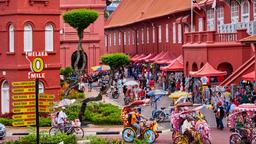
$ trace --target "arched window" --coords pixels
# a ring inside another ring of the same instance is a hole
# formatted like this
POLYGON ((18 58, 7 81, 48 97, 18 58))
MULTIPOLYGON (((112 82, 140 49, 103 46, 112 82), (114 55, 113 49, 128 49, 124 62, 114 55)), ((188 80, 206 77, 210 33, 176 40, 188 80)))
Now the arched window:
POLYGON ((45 30, 45 51, 53 51, 54 39, 54 38, 53 34, 54 36, 53 27, 51 24, 47 24, 49 25, 46 25, 45 30))
POLYGON ((9 106, 10 99, 9 90, 9 83, 7 81, 3 81, 1 87, 1 112, 2 114, 11 112, 9 111, 10 107, 9 108, 10 104, 9 106))
POLYGON ((218 8, 217 6, 217 24, 220 25, 224 24, 224 10, 223 6, 219 6, 218 8))
POLYGON ((239 7, 238 3, 234 0, 232 1, 231 2, 231 22, 233 23, 237 23, 239 20, 239 7))
POLYGON ((33 36, 32 31, 33 33, 32 26, 30 24, 26 24, 24 27, 24 52, 28 52, 32 51, 33 43, 33 36))
POLYGON ((9 27, 9 52, 14 52, 14 26, 11 24, 9 27))
POLYGON ((41 82, 39 82, 39 94, 44 93, 44 84, 41 82))
POLYGON ((194 62, 192 65, 192 71, 198 71, 198 68, 197 63, 194 62))
POLYGON ((214 10, 212 9, 208 9, 207 12, 207 30, 210 31, 214 30, 215 28, 215 17, 214 10))
POLYGON ((249 22, 249 17, 250 9, 250 5, 248 0, 245 0, 241 2, 241 11, 242 9, 241 14, 242 22, 249 22))

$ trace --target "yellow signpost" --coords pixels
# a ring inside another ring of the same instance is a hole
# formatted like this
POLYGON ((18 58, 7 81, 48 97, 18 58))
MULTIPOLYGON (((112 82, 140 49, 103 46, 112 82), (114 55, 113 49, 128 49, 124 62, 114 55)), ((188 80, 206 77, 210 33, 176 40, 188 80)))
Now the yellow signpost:
POLYGON ((39 112, 53 112, 53 108, 47 108, 39 107, 39 112))
POLYGON ((19 120, 30 119, 36 118, 35 112, 34 114, 26 114, 14 115, 11 117, 15 120, 19 120))
POLYGON ((19 93, 30 93, 35 92, 35 88, 33 87, 29 88, 14 88, 12 89, 12 93, 16 94, 19 93))
POLYGON ((51 101, 39 101, 39 106, 53 106, 55 104, 51 101))
POLYGON ((39 99, 52 99, 53 100, 54 99, 54 95, 50 94, 39 94, 39 99))
POLYGON ((12 98, 14 100, 21 100, 34 99, 35 98, 35 94, 15 94, 17 95, 13 95, 12 98))
POLYGON ((14 87, 18 87, 29 86, 35 86, 35 81, 22 81, 18 82, 12 82, 12 86, 14 87))
POLYGON ((11 104, 14 106, 35 106, 35 101, 15 101, 11 104))
POLYGON ((35 108, 34 107, 32 108, 14 108, 12 109, 13 113, 22 113, 31 112, 35 112, 35 108))
POLYGON ((34 120, 29 120, 25 121, 21 121, 13 122, 12 125, 15 126, 22 126, 35 125, 36 123, 36 121, 34 120))

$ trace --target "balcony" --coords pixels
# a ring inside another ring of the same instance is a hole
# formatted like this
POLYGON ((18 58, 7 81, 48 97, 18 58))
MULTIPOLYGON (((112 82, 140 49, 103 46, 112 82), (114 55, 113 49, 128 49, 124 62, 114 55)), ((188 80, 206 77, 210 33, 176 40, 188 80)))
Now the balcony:
POLYGON ((215 31, 196 32, 193 32, 185 33, 184 39, 184 43, 209 43, 220 42, 218 43, 224 42, 222 43, 231 42, 239 42, 239 40, 248 36, 247 31, 246 29, 240 29, 236 31, 238 32, 228 33, 219 33, 215 31))

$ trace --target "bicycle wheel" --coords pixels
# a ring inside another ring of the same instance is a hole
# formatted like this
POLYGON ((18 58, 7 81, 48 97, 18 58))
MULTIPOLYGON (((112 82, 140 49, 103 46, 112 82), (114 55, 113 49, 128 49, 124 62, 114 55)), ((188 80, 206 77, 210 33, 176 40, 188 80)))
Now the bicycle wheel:
POLYGON ((59 132, 61 132, 59 128, 55 126, 54 126, 52 127, 51 127, 49 131, 49 135, 53 136, 54 135, 55 135, 59 132))
POLYGON ((230 137, 230 144, 241 144, 242 142, 240 135, 235 133, 234 135, 233 133, 230 137))
POLYGON ((84 130, 80 127, 74 127, 73 130, 73 134, 77 136, 76 137, 81 139, 82 138, 84 137, 84 130))
POLYGON ((189 144, 189 143, 188 139, 184 136, 180 136, 176 137, 173 141, 173 144, 189 144))
POLYGON ((161 122, 165 120, 166 114, 162 111, 161 111, 158 116, 159 122, 161 122))
POLYGON ((125 142, 132 143, 134 140, 136 136, 136 133, 132 128, 128 127, 126 128, 122 131, 122 138, 125 142))
POLYGON ((150 130, 152 129, 148 129, 144 131, 143 136, 144 140, 148 143, 154 143, 156 139, 156 135, 155 135, 154 131, 150 130))

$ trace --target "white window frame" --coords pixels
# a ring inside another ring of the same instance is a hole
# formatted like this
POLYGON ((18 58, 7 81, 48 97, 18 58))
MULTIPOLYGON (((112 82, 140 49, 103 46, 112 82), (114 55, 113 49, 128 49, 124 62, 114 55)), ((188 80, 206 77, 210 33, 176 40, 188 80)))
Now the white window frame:
POLYGON ((149 28, 147 26, 146 30, 147 28, 146 36, 147 41, 146 39, 147 43, 148 45, 149 43, 149 28))
POLYGON ((218 26, 221 25, 225 24, 224 23, 224 7, 223 6, 219 6, 219 8, 218 6, 216 12, 217 10, 217 22, 218 26))
POLYGON ((169 41, 169 24, 166 24, 165 27, 165 33, 166 43, 170 42, 169 41))
POLYGON ((121 32, 118 32, 118 41, 120 47, 121 44, 121 32))
POLYGON ((141 32, 141 43, 144 44, 144 29, 142 27, 141 32))
POLYGON ((54 29, 52 24, 47 24, 45 27, 45 51, 52 52, 54 51, 54 29))
POLYGON ((9 25, 9 52, 12 53, 14 52, 14 27, 11 23, 11 25, 9 25))
POLYGON ((156 42, 156 38, 155 27, 153 25, 152 34, 152 38, 154 44, 156 42))
POLYGON ((162 26, 160 24, 158 27, 158 40, 160 44, 162 41, 162 26))
POLYGON ((173 35, 173 43, 176 43, 176 23, 174 21, 172 29, 173 35))
POLYGON ((104 43, 105 47, 107 47, 108 38, 105 34, 104 39, 105 40, 104 43))
POLYGON ((124 32, 124 45, 128 44, 126 42, 126 32, 124 32))
POLYGON ((201 32, 203 31, 203 19, 204 18, 200 17, 198 19, 198 31, 201 32))
POLYGON ((178 43, 182 43, 182 28, 181 24, 178 24, 178 43))
POLYGON ((254 16, 254 21, 256 21, 256 0, 253 0, 253 4, 254 16))
POLYGON ((44 92, 44 88, 45 90, 43 82, 39 81, 39 94, 43 94, 44 92))
POLYGON ((250 4, 248 0, 245 0, 241 2, 241 21, 244 22, 249 22, 250 20, 250 4), (244 7, 247 2, 247 8, 249 9, 245 9, 245 7, 244 7))
POLYGON ((31 25, 30 24, 26 24, 24 27, 24 52, 32 52, 33 48, 33 29, 31 25))
POLYGON ((132 34, 132 45, 135 45, 135 31, 133 31, 132 34))
POLYGON ((214 9, 211 8, 207 10, 207 31, 211 31, 215 30, 215 18, 214 9))
POLYGON ((231 22, 234 23, 238 23, 239 21, 239 6, 237 2, 233 0, 231 2, 231 22))
POLYGON ((109 45, 111 48, 112 44, 112 36, 110 32, 109 37, 109 45))
POLYGON ((131 38, 130 32, 129 30, 128 33, 128 45, 132 44, 131 43, 131 39, 130 36, 131 38))

